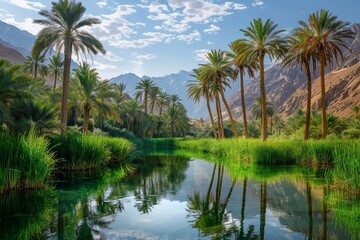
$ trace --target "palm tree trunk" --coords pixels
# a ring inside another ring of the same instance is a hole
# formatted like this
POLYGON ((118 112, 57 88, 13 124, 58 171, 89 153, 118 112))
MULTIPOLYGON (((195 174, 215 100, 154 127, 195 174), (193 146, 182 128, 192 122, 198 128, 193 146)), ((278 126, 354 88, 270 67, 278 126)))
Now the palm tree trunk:
POLYGON ((153 101, 151 107, 151 114, 153 114, 154 106, 155 105, 153 101))
POLYGON ((86 107, 85 106, 84 113, 84 117, 83 132, 85 134, 87 134, 88 130, 90 114, 90 109, 89 109, 86 107))
POLYGON ((213 183, 214 182, 214 178, 216 170, 217 164, 214 164, 212 175, 209 187, 207 193, 206 197, 205 208, 203 209, 207 210, 209 209, 210 197, 211 192, 213 183))
POLYGON ((312 240, 313 229, 313 225, 312 208, 312 200, 311 191, 311 187, 308 181, 306 183, 306 190, 308 206, 308 219, 309 217, 308 224, 308 239, 311 240, 312 240))
POLYGON ((320 77, 321 83, 321 98, 322 116, 322 138, 325 139, 326 139, 327 132, 326 119, 326 107, 325 88, 325 69, 324 71, 325 65, 325 54, 324 49, 321 49, 320 54, 320 73, 321 79, 320 77))
POLYGON ((57 72, 55 72, 54 82, 53 91, 55 91, 57 80, 57 72))
POLYGON ((225 137, 224 134, 223 122, 222 115, 220 100, 217 94, 216 96, 216 104, 217 108, 218 122, 218 129, 219 127, 218 132, 220 140, 221 139, 225 137))
POLYGON ((304 134, 304 140, 306 141, 309 139, 310 135, 310 127, 311 109, 311 103, 312 85, 311 87, 312 82, 310 68, 308 59, 306 59, 305 62, 305 67, 307 79, 307 97, 306 114, 306 118, 304 134))
POLYGON ((248 131, 247 119, 246 110, 245 100, 244 87, 244 73, 242 68, 240 68, 240 86, 241 100, 243 116, 244 132, 244 133, 246 140, 249 136, 248 131))
POLYGON ((244 238, 244 224, 245 214, 246 198, 247 179, 247 177, 245 177, 243 185, 243 190, 242 201, 241 210, 240 227, 240 239, 244 238))
POLYGON ((100 112, 99 115, 99 128, 102 129, 103 129, 103 113, 100 112))
POLYGON ((61 120, 62 128, 61 133, 64 135, 66 133, 67 121, 67 113, 69 89, 70 71, 71 60, 72 48, 71 43, 69 40, 65 40, 65 49, 64 66, 63 87, 62 97, 61 110, 61 120))
POLYGON ((230 119, 233 132, 234 136, 237 137, 238 137, 236 125, 235 120, 233 118, 231 111, 224 94, 223 87, 221 81, 218 82, 219 85, 219 89, 222 100, 228 113, 230 119))
POLYGON ((266 213, 266 196, 267 188, 266 183, 265 181, 261 183, 261 200, 260 217, 260 240, 264 240, 265 235, 265 231, 266 213))
POLYGON ((219 110, 218 98, 216 97, 215 96, 216 110, 217 116, 218 132, 218 138, 220 139, 222 138, 221 133, 222 132, 221 129, 221 124, 219 110))
POLYGON ((36 63, 35 62, 34 75, 34 79, 38 78, 37 77, 38 68, 38 64, 36 63))
POLYGON ((147 109, 148 95, 146 91, 144 94, 144 101, 145 115, 147 115, 147 109))
POLYGON ((214 134, 214 138, 217 138, 217 135, 214 121, 212 112, 211 110, 209 97, 210 96, 206 95, 207 108, 208 110, 211 122, 214 134))
POLYGON ((92 110, 92 129, 93 133, 95 129, 95 117, 94 110, 92 110))
POLYGON ((161 103, 160 105, 159 109, 160 107, 159 113, 160 118, 162 114, 162 110, 163 106, 161 103))
POLYGON ((265 85, 264 66, 264 55, 261 55, 260 60, 260 86, 261 102, 262 114, 261 112, 262 117, 261 121, 262 133, 262 140, 265 141, 266 141, 267 135, 267 124, 266 103, 267 105, 266 96, 265 85))

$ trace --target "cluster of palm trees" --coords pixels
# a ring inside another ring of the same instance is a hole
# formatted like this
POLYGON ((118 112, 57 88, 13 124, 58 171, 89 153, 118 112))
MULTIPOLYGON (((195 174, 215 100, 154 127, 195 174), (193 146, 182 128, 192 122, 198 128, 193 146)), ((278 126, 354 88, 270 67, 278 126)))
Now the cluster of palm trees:
POLYGON ((188 85, 188 96, 198 102, 202 96, 206 99, 209 114, 215 137, 223 138, 223 121, 220 98, 223 102, 232 125, 234 137, 238 135, 232 115, 224 95, 224 89, 229 86, 229 79, 236 80, 240 74, 240 89, 244 130, 244 137, 249 137, 245 102, 243 78, 245 73, 254 78, 254 71, 259 71, 260 87, 261 117, 261 131, 262 139, 266 141, 268 129, 266 92, 265 87, 265 75, 264 62, 266 57, 277 60, 281 59, 284 65, 297 65, 305 68, 307 79, 308 89, 306 126, 304 132, 304 140, 308 140, 310 135, 311 90, 312 76, 317 66, 320 68, 322 121, 322 139, 327 137, 325 83, 325 67, 338 62, 339 57, 342 57, 342 48, 347 48, 344 39, 353 38, 354 34, 350 29, 346 28, 349 24, 341 21, 327 10, 322 10, 310 15, 307 22, 299 21, 300 27, 296 28, 290 36, 283 36, 285 30, 278 30, 277 25, 269 19, 264 22, 261 18, 253 20, 248 28, 240 30, 245 38, 234 41, 230 45, 231 52, 219 50, 211 50, 206 56, 208 63, 200 64, 199 68, 193 71, 194 80, 188 85), (215 101, 217 121, 217 127, 215 127, 215 120, 210 105, 210 101, 215 101))

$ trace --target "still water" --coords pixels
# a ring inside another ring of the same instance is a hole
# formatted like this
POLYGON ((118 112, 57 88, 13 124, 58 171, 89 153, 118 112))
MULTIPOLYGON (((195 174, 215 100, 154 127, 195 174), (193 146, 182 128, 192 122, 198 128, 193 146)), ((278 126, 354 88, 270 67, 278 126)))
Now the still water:
POLYGON ((360 235, 360 207, 359 200, 334 192, 322 179, 324 171, 294 168, 279 168, 273 169, 257 167, 244 167, 239 164, 223 164, 192 158, 163 154, 147 156, 135 162, 136 166, 132 174, 126 175, 122 169, 110 169, 97 172, 74 174, 54 183, 55 187, 43 191, 25 192, 13 192, 0 195, 0 239, 157 239, 340 239, 358 239, 360 235))

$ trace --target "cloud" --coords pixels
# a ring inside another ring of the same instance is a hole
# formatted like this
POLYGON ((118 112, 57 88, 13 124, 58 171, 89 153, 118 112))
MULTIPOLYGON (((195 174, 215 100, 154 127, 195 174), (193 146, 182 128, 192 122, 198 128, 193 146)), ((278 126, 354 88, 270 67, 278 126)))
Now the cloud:
POLYGON ((217 34, 219 30, 220 32, 221 28, 212 24, 211 25, 203 31, 208 34, 217 34))
POLYGON ((196 54, 195 55, 194 59, 197 61, 207 61, 206 54, 211 50, 207 49, 198 49, 200 50, 196 50, 192 52, 196 54))
POLYGON ((98 70, 112 69, 116 69, 116 66, 109 64, 105 64, 95 61, 93 61, 92 66, 93 67, 97 69, 98 70))
POLYGON ((33 19, 29 18, 25 18, 23 22, 19 22, 14 19, 16 18, 11 17, 3 20, 3 21, 7 23, 15 26, 19 28, 20 29, 27 31, 34 35, 38 35, 37 34, 42 28, 42 26, 37 24, 35 24, 33 23, 33 19))
POLYGON ((215 43, 211 41, 208 41, 207 44, 210 45, 214 45, 215 43))
POLYGON ((136 58, 142 60, 150 60, 156 58, 155 55, 151 54, 147 54, 143 55, 137 55, 136 58))
POLYGON ((101 8, 105 7, 106 5, 107 7, 107 0, 101 0, 103 1, 99 1, 95 3, 101 8))
POLYGON ((143 38, 136 39, 132 40, 128 40, 124 39, 116 41, 111 40, 109 43, 112 46, 114 46, 122 48, 142 48, 159 43, 163 42, 165 43, 169 43, 173 40, 173 35, 171 34, 167 34, 159 32, 146 32, 144 33, 143 34, 143 38))
POLYGON ((112 62, 120 62, 124 60, 125 59, 114 54, 110 51, 107 51, 105 55, 103 57, 107 60, 111 61, 112 62))
POLYGON ((189 34, 185 34, 179 35, 177 37, 178 40, 183 41, 189 44, 193 42, 194 41, 200 41, 201 39, 201 35, 198 30, 195 30, 189 34))
POLYGON ((257 6, 261 6, 265 3, 261 0, 255 0, 252 4, 252 6, 256 7, 257 6))
POLYGON ((17 6, 21 8, 27 9, 35 11, 39 11, 42 9, 40 8, 45 8, 46 6, 40 2, 36 2, 24 0, 4 0, 9 3, 17 6))

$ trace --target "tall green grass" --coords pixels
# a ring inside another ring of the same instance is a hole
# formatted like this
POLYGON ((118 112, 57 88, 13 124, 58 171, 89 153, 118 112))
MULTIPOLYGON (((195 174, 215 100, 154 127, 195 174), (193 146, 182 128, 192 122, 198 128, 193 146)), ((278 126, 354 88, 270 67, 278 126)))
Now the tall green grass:
POLYGON ((57 166, 60 169, 64 169, 74 171, 98 168, 106 165, 112 162, 118 162, 126 160, 131 160, 137 156, 137 153, 134 145, 129 140, 118 138, 113 138, 102 136, 69 134, 64 136, 57 136, 52 138, 51 141, 52 149, 56 152, 56 157, 60 159, 57 166))
POLYGON ((31 133, 27 137, 23 136, 13 136, 6 133, 0 133, 0 192, 11 189, 18 188, 34 189, 43 187, 53 170, 55 162, 53 153, 49 149, 49 143, 44 137, 38 137, 31 133))

